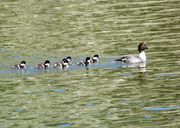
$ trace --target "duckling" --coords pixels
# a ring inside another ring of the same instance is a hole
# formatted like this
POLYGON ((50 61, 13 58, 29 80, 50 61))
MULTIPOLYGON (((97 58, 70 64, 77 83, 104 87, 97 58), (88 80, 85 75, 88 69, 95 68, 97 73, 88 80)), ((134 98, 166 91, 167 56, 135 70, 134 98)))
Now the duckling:
POLYGON ((49 60, 47 60, 42 64, 38 64, 34 67, 39 69, 46 68, 44 69, 49 68, 50 68, 51 65, 49 60))
POLYGON ((78 66, 88 66, 92 64, 92 61, 90 57, 85 57, 87 58, 83 61, 79 61, 81 62, 77 63, 78 66))
POLYGON ((26 61, 21 61, 21 63, 19 64, 14 65, 13 64, 12 69, 26 69, 26 61))

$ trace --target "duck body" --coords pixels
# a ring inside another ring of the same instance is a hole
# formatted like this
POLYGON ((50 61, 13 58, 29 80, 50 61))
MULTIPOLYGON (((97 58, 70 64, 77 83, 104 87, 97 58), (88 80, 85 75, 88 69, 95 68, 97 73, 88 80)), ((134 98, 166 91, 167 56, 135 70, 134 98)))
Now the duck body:
POLYGON ((12 69, 26 69, 26 61, 21 61, 21 63, 16 65, 14 65, 13 64, 12 69))
POLYGON ((69 67, 69 62, 71 62, 71 59, 68 60, 67 58, 63 58, 61 62, 57 62, 54 64, 53 65, 54 68, 57 68, 64 69, 69 67))
POLYGON ((51 66, 50 62, 51 61, 47 60, 42 64, 38 64, 34 67, 38 69, 44 69, 52 67, 51 66))
POLYGON ((79 61, 81 62, 77 63, 77 66, 88 66, 92 64, 92 61, 90 57, 85 57, 87 58, 83 61, 79 61))
POLYGON ((61 63, 62 65, 62 69, 66 69, 69 68, 69 64, 71 61, 71 59, 65 58, 64 58, 61 63))
POLYGON ((61 62, 57 62, 53 64, 53 68, 58 68, 62 69, 62 63, 61 62))
POLYGON ((134 55, 124 56, 120 58, 115 60, 115 61, 119 61, 123 63, 129 63, 133 64, 138 63, 145 63, 147 61, 146 58, 145 52, 143 52, 138 55, 134 55))
POLYGON ((138 47, 139 54, 137 55, 131 55, 123 56, 120 58, 115 60, 115 61, 124 63, 129 64, 145 63, 146 63, 147 60, 145 52, 145 49, 148 49, 148 47, 146 43, 144 42, 143 42, 139 44, 138 47))
POLYGON ((92 60, 91 58, 92 63, 98 63, 99 61, 99 55, 95 54, 92 58, 92 60))

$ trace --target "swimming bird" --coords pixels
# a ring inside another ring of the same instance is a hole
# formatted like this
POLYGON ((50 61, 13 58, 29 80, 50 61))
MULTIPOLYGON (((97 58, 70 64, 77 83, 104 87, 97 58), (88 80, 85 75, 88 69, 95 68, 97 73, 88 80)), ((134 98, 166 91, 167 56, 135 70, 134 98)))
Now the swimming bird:
POLYGON ((67 56, 69 57, 66 57, 66 59, 68 62, 69 64, 72 60, 71 56, 67 56))
POLYGON ((13 65, 12 68, 15 69, 26 69, 26 61, 21 61, 21 63, 16 65, 13 65))
POLYGON ((79 61, 81 62, 77 63, 78 66, 87 66, 91 65, 92 61, 90 57, 85 57, 87 58, 83 61, 79 61))
POLYGON ((42 64, 38 64, 34 67, 40 69, 45 68, 49 68, 51 65, 49 60, 47 60, 42 64))
POLYGON ((122 56, 121 58, 114 60, 116 61, 129 64, 144 63, 147 61, 146 54, 145 55, 145 50, 149 48, 148 47, 146 43, 147 42, 141 42, 138 46, 139 55, 132 55, 122 56))
POLYGON ((70 59, 67 58, 63 59, 61 63, 62 63, 62 69, 68 68, 69 66, 69 62, 72 60, 70 59))
POLYGON ((98 63, 99 61, 99 56, 100 55, 96 54, 92 57, 91 61, 92 59, 92 63, 98 63))
POLYGON ((55 68, 57 68, 64 69, 69 67, 69 63, 71 60, 71 58, 66 57, 68 58, 63 58, 62 61, 54 63, 53 66, 55 68))
POLYGON ((62 63, 61 62, 57 62, 53 64, 53 68, 58 68, 62 69, 62 63))

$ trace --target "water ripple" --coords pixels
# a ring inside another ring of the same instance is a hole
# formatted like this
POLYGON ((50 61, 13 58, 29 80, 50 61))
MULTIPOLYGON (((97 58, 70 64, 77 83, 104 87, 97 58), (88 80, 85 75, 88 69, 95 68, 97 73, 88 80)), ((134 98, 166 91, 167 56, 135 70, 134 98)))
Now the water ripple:
POLYGON ((148 108, 144 108, 144 110, 151 111, 168 111, 173 110, 180 109, 180 106, 177 106, 173 107, 156 107, 148 108))

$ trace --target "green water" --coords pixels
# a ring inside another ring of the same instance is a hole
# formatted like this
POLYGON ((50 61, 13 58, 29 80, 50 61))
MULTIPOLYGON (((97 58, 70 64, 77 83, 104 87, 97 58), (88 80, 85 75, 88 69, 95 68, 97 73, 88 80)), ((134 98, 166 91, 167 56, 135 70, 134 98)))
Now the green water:
POLYGON ((44 128, 48 127, 57 128, 180 128, 180 83, 179 85, 180 77, 180 45, 179 41, 180 37, 180 0, 91 0, 87 1, 83 0, 1 0, 0 3, 0 97, 0 128, 44 128), (83 68, 77 69, 71 69, 67 71, 34 71, 30 68, 36 64, 48 59, 52 62, 58 61, 62 58, 69 55, 73 57, 73 61, 75 62, 87 56, 91 56, 96 53, 102 57, 99 66, 91 67, 88 71, 83 68), (114 64, 112 60, 126 54, 133 54, 137 53, 137 44, 142 41, 146 41, 151 49, 147 49, 148 64, 147 62, 146 72, 142 72, 136 67, 125 68, 114 64), (11 71, 9 67, 20 62, 22 60, 28 61, 28 69, 26 72, 20 71, 11 71))

